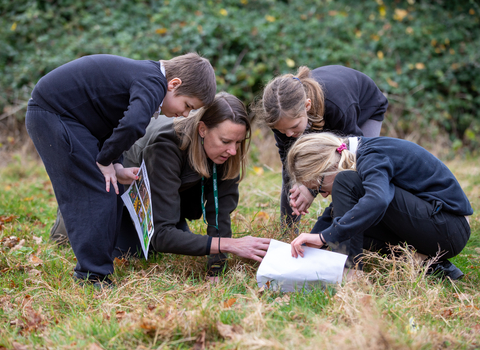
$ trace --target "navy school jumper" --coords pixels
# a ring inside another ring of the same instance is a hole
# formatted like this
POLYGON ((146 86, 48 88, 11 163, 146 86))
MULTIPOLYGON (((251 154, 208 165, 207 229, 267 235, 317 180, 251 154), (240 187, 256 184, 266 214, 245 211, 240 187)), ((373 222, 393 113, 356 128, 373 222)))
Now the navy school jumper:
POLYGON ((395 245, 405 241, 426 256, 434 256, 439 252, 444 254, 441 260, 455 256, 463 249, 470 235, 470 228, 465 217, 474 214, 469 201, 457 180, 447 166, 425 149, 409 141, 386 137, 368 138, 362 137, 356 155, 356 171, 344 171, 337 174, 332 189, 332 204, 314 227, 311 233, 322 233, 325 240, 336 251, 340 251, 349 255, 351 264, 353 258, 362 252, 362 248, 374 250, 385 249, 390 244, 395 245))
POLYGON ((96 276, 101 278, 113 272, 112 255, 121 218, 122 202, 111 185, 110 192, 106 192, 105 179, 95 162, 106 166, 112 163, 121 162, 123 152, 129 149, 137 139, 143 136, 152 116, 158 109, 166 94, 167 82, 161 71, 159 62, 147 60, 139 61, 112 55, 92 55, 83 57, 56 68, 41 79, 35 87, 27 110, 26 121, 27 130, 45 166, 53 187, 77 261, 76 272, 79 277, 96 276))
MULTIPOLYGON (((388 100, 378 88, 373 80, 365 74, 353 69, 336 65, 319 67, 311 71, 311 77, 320 84, 324 92, 325 107, 323 116, 325 121, 323 131, 330 131, 344 135, 351 135, 362 136, 361 126, 370 119, 382 122, 388 106, 388 100)), ((282 217, 286 217, 287 223, 297 222, 300 218, 292 214, 292 210, 289 204, 289 186, 290 178, 285 168, 285 162, 288 151, 297 138, 289 137, 273 128, 276 143, 283 166, 282 173, 283 182, 281 196, 281 211, 282 217)), ((305 133, 312 132, 306 129, 305 133)))

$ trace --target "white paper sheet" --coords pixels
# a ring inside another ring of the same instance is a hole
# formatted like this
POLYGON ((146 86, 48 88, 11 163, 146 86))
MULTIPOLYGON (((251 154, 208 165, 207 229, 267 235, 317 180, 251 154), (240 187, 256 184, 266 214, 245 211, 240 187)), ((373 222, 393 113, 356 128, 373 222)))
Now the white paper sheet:
POLYGON ((138 180, 134 181, 121 197, 130 214, 140 240, 145 258, 148 259, 148 254, 149 244, 154 232, 152 209, 151 202, 151 191, 146 167, 143 160, 138 173, 138 180))
POLYGON ((274 290, 280 290, 286 292, 296 291, 304 288, 308 290, 315 286, 331 283, 341 283, 347 255, 332 252, 315 248, 305 247, 304 253, 304 257, 293 258, 291 254, 291 245, 289 244, 272 239, 267 252, 257 271, 257 282, 259 287, 265 286, 274 290))

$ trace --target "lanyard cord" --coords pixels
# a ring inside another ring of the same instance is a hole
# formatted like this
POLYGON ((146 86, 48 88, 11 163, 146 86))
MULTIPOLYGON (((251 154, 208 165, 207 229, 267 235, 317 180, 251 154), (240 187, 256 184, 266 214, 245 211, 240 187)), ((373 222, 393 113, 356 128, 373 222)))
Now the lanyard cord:
POLYGON ((206 212, 204 203, 205 199, 204 194, 204 178, 202 175, 201 185, 202 189, 201 202, 202 209, 204 222, 209 226, 215 227, 217 231, 219 239, 220 240, 219 230, 218 225, 218 213, 219 209, 218 198, 217 174, 217 173, 216 169, 216 165, 214 162, 213 167, 213 179, 214 197, 214 201, 216 217, 216 225, 209 225, 206 219, 206 212))

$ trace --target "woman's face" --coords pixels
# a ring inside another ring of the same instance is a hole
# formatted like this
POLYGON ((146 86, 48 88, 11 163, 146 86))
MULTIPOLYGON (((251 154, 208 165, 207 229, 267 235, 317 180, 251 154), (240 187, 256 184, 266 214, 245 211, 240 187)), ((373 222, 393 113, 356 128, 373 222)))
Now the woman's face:
POLYGON ((307 113, 311 107, 311 100, 306 98, 305 105, 305 111, 298 117, 286 115, 282 116, 274 126, 274 128, 289 137, 297 138, 301 136, 304 132, 308 124, 308 120, 307 113))
POLYGON ((239 146, 246 136, 246 126, 242 124, 236 124, 229 120, 226 120, 210 130, 201 120, 199 124, 199 135, 204 138, 204 149, 207 156, 210 159, 216 164, 222 164, 226 162, 229 157, 236 155, 239 146))

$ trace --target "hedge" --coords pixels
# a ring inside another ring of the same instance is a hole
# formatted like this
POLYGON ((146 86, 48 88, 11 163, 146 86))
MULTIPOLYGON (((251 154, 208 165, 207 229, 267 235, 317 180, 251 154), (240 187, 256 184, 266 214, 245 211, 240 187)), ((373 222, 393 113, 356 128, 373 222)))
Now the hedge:
POLYGON ((480 59, 480 6, 476 1, 424 0, 369 1, 332 0, 292 0, 288 1, 258 0, 195 1, 189 0, 152 1, 112 0, 95 1, 91 0, 0 0, 0 66, 1 70, 0 85, 4 92, 0 98, 0 108, 5 109, 21 100, 25 101, 39 78, 57 66, 84 55, 99 53, 108 53, 139 59, 167 59, 186 52, 195 51, 210 59, 216 70, 219 89, 228 91, 249 104, 259 94, 267 81, 279 74, 294 71, 300 65, 315 67, 332 64, 341 64, 360 70, 372 77, 390 100, 389 123, 400 136, 415 132, 432 137, 447 133, 455 147, 466 146, 474 149, 480 141, 480 59))

